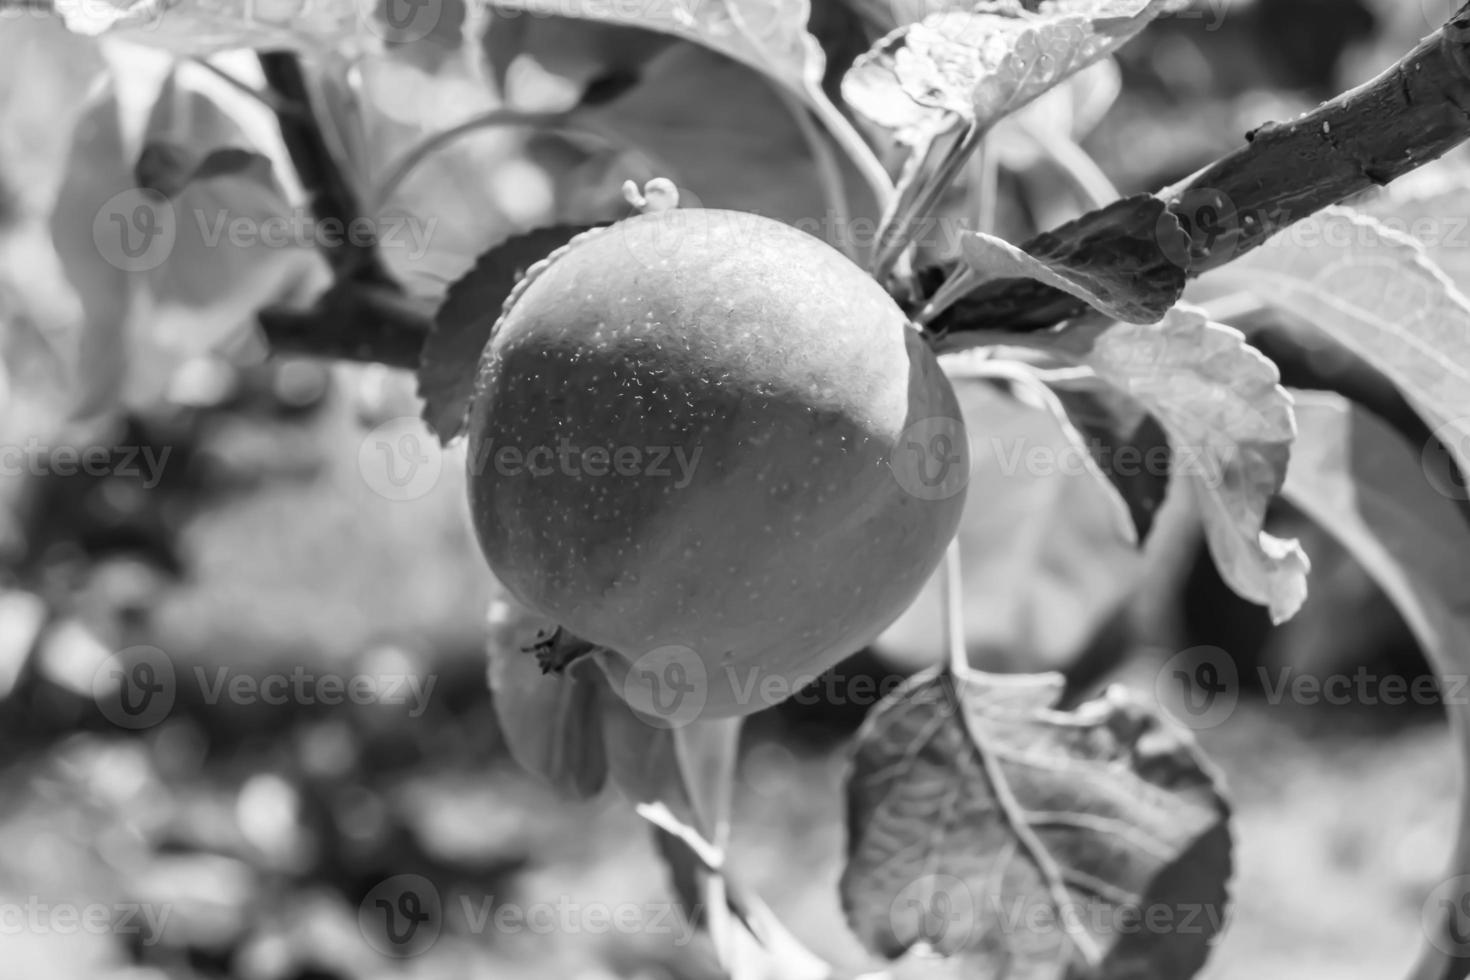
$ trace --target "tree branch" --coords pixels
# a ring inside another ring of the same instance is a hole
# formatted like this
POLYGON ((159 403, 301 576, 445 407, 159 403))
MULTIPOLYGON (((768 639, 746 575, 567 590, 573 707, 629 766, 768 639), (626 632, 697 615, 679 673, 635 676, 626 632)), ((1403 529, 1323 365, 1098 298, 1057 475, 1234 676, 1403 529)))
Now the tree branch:
POLYGON ((376 246, 376 234, 362 236, 364 213, 356 191, 327 144, 321 121, 317 117, 301 61, 296 54, 289 52, 261 52, 258 57, 268 87, 290 110, 277 112, 277 119, 286 148, 299 177, 310 198, 313 215, 318 222, 330 222, 342 229, 352 229, 354 233, 337 236, 339 240, 335 246, 323 250, 336 280, 388 284, 393 281, 381 262, 376 246))
MULTIPOLYGON (((1288 225, 1373 187, 1380 186, 1444 154, 1470 137, 1470 3, 1464 4, 1450 20, 1386 72, 1289 123, 1269 123, 1247 135, 1246 145, 1183 181, 1157 193, 1191 237, 1189 255, 1160 255, 1160 260, 1185 264, 1188 276, 1196 276, 1239 257, 1288 225)), ((959 302, 930 326, 935 335, 980 329, 1018 331, 1042 330, 1087 311, 1085 305, 1060 291, 1028 281, 1006 280, 985 285, 959 302)), ((1107 236, 1082 221, 1057 230, 1067 251, 1104 260, 1112 244, 1107 236)), ((927 269, 926 282, 934 282, 936 275, 927 269)))
POLYGON ((433 305, 409 296, 396 286, 346 281, 331 288, 309 309, 276 307, 263 310, 257 318, 274 353, 291 353, 315 357, 366 362, 413 370, 419 367, 421 349, 433 322, 433 305))

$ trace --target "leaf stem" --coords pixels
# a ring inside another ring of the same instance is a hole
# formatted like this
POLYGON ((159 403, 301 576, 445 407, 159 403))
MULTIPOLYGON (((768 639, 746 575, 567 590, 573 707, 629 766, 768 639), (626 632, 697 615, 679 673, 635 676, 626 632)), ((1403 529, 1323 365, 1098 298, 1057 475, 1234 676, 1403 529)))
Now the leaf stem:
MULTIPOLYGON (((306 71, 299 57, 293 52, 261 52, 258 58, 270 91, 287 106, 300 107, 300 111, 276 113, 285 146, 309 199, 315 218, 349 228, 358 224, 363 212, 356 188, 348 178, 345 162, 336 156, 327 142, 316 112, 306 71)), ((376 236, 348 235, 323 252, 337 281, 355 281, 382 284, 394 283, 377 252, 376 236)))
POLYGON ((372 195, 372 209, 375 214, 389 201, 411 174, 431 156, 452 143, 479 130, 500 126, 519 126, 540 127, 563 123, 568 115, 563 112, 532 113, 503 107, 498 107, 472 117, 450 128, 434 133, 407 151, 392 164, 372 195))
POLYGON ((835 226, 836 244, 849 259, 857 260, 856 249, 850 233, 852 226, 845 181, 840 162, 821 129, 815 125, 807 105, 778 83, 772 86, 788 109, 809 147, 821 181, 829 215, 835 226))
POLYGON ((963 614, 963 568, 958 535, 950 543, 946 551, 943 566, 943 604, 944 626, 943 634, 946 650, 946 658, 952 672, 958 677, 963 677, 970 671, 963 614))
POLYGON ((853 125, 821 89, 819 83, 807 83, 805 94, 812 111, 838 145, 843 149, 870 189, 875 199, 878 213, 885 213, 896 195, 893 180, 873 149, 853 125))
POLYGON ((1110 179, 1093 158, 1076 141, 1065 135, 1052 132, 1040 126, 1023 126, 1024 131, 1054 162, 1072 186, 1086 201, 1090 208, 1101 208, 1118 199, 1121 195, 1110 179))
MULTIPOLYGON (((885 215, 873 261, 873 273, 880 282, 887 279, 899 258, 908 252, 923 219, 933 213, 944 194, 953 183, 974 151, 978 148, 987 130, 971 122, 964 129, 958 140, 941 151, 940 165, 931 173, 925 175, 922 165, 912 171, 919 184, 901 187, 895 207, 885 215)), ((926 148, 926 156, 933 152, 935 143, 931 142, 926 148)))

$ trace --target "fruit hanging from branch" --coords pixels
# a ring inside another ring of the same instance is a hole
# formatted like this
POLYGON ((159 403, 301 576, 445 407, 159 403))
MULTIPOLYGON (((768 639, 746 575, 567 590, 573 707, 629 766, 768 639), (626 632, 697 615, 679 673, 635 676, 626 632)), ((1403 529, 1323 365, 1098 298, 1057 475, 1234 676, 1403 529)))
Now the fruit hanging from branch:
POLYGON ((749 714, 783 699, 876 636, 907 607, 938 564, 957 527, 969 470, 968 446, 955 395, 929 349, 890 296, 862 270, 824 242, 779 222, 740 212, 666 208, 578 236, 527 275, 509 298, 482 359, 469 421, 469 489, 474 525, 492 569, 516 597, 581 640, 591 645, 623 697, 646 714, 715 717, 749 714))

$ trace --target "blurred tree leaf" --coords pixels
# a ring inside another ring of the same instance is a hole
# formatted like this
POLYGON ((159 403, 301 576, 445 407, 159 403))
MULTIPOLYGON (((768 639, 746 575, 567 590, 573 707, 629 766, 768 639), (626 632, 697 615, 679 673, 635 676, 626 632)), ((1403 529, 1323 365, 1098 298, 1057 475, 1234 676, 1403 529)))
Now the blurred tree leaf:
MULTIPOLYGON (((969 436, 972 465, 967 501, 958 535, 965 588, 965 644, 973 662, 987 669, 1025 671, 1067 668, 1104 620, 1132 593, 1143 572, 1143 557, 1116 529, 1115 513, 1107 493, 1084 468, 1085 450, 1072 445, 1048 409, 1025 402, 990 383, 956 378, 955 387, 969 436)), ((936 664, 943 656, 941 578, 937 573, 911 607, 874 643, 876 652, 915 670, 936 664)))
MULTIPOLYGON (((1463 679, 1470 670, 1470 596, 1465 586, 1470 557, 1470 534, 1452 494, 1428 476, 1421 448, 1406 444, 1380 419, 1333 395, 1298 392, 1297 416, 1300 432, 1283 492, 1285 497, 1334 536, 1351 552, 1398 608, 1442 680, 1463 679)), ((1424 905, 1432 929, 1412 977, 1418 980, 1450 976, 1462 969, 1470 951, 1454 918, 1470 899, 1470 785, 1462 781, 1462 817, 1452 865, 1445 871, 1445 885, 1434 893, 1439 902, 1424 905)), ((1470 707, 1462 698, 1448 705, 1464 764, 1470 767, 1470 707)))
MULTIPOLYGON (((572 122, 594 131, 612 134, 631 148, 622 155, 626 171, 639 176, 666 176, 680 186, 683 205, 740 209, 797 225, 839 247, 846 245, 859 250, 868 245, 878 206, 844 155, 837 158, 847 217, 831 212, 822 173, 814 160, 812 148, 787 103, 757 74, 729 59, 693 45, 680 44, 664 50, 646 68, 641 83, 607 104, 583 107, 572 114, 572 122), (714 103, 725 107, 714 115, 707 108, 714 103)), ((581 178, 570 173, 563 178, 568 184, 581 178)))
POLYGON ((510 65, 519 57, 528 57, 547 71, 566 79, 585 91, 589 85, 608 79, 625 79, 634 83, 641 76, 644 65, 676 40, 668 34, 620 24, 553 16, 534 16, 515 9, 489 8, 490 20, 483 42, 489 66, 504 94, 510 65))
POLYGON ((420 397, 424 399, 424 417, 444 444, 463 433, 473 397, 481 355, 507 302, 516 287, 536 264, 544 261, 589 228, 582 226, 555 226, 513 236, 484 254, 468 274, 451 286, 423 349, 418 378, 420 397))
POLYGON ((495 0, 495 6, 542 16, 550 15, 604 21, 672 35, 713 49, 777 81, 802 98, 809 98, 814 86, 819 90, 824 64, 823 51, 805 29, 810 16, 810 0, 718 0, 692 5, 673 0, 654 0, 634 5, 603 4, 589 0, 495 0))
POLYGON ((848 791, 850 844, 840 891, 850 924, 867 948, 893 959, 924 948, 969 964, 973 975, 1106 978, 1189 977, 1198 972, 1225 917, 1232 860, 1227 808, 1216 776, 1185 732, 1114 689, 1068 713, 1053 708, 1065 685, 1059 674, 1003 676, 939 668, 917 675, 882 701, 860 732, 848 791), (1176 928, 1158 928, 1155 917, 1164 909, 1176 928))
POLYGON ((166 180, 177 191, 157 206, 160 223, 173 225, 173 236, 156 265, 146 271, 149 332, 162 346, 189 356, 229 346, 254 328, 256 311, 274 304, 303 305, 330 282, 318 245, 333 230, 317 224, 308 213, 292 206, 269 158, 255 151, 246 129, 197 74, 174 70, 167 78, 148 124, 140 167, 165 155, 173 162, 159 170, 182 169, 189 173, 166 180))
POLYGON ((94 93, 76 126, 56 202, 50 217, 51 237, 64 272, 80 300, 82 319, 73 352, 73 389, 79 399, 73 410, 82 417, 110 409, 120 399, 131 356, 128 334, 128 317, 133 289, 127 271, 98 246, 98 236, 115 233, 106 223, 109 207, 124 220, 132 216, 112 205, 131 190, 134 183, 125 150, 119 107, 114 87, 109 83, 94 93))
POLYGON ((1434 428, 1444 427, 1446 445, 1462 472, 1470 472, 1470 301, 1464 289, 1456 285, 1417 241, 1370 216, 1335 206, 1298 223, 1240 259, 1212 274, 1221 282, 1249 292, 1309 328, 1323 331, 1387 376, 1434 428))

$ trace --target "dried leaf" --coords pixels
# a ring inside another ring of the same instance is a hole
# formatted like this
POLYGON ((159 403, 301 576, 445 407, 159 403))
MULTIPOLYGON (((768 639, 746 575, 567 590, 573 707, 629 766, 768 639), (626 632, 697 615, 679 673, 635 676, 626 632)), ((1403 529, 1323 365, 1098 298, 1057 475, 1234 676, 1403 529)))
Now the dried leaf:
POLYGON ((1156 323, 1179 300, 1184 286, 1183 270, 1171 265, 1164 266, 1166 281, 1161 283, 1137 277, 1131 268, 1120 263, 1104 266, 1070 265, 1067 256, 1036 255, 994 236, 976 232, 967 232, 961 240, 962 253, 971 270, 987 282, 1004 279, 1025 278, 1034 279, 1074 296, 1113 319, 1134 323, 1156 323))
POLYGON ((850 924, 868 948, 891 958, 926 949, 966 962, 972 976, 1184 979, 1199 970, 1224 919, 1231 862, 1227 807, 1215 777, 1185 731, 1130 700, 1117 688, 1069 713, 1052 708, 1065 686, 1060 675, 955 675, 943 668, 917 675, 878 706, 861 731, 848 792, 850 845, 841 891, 850 924))

